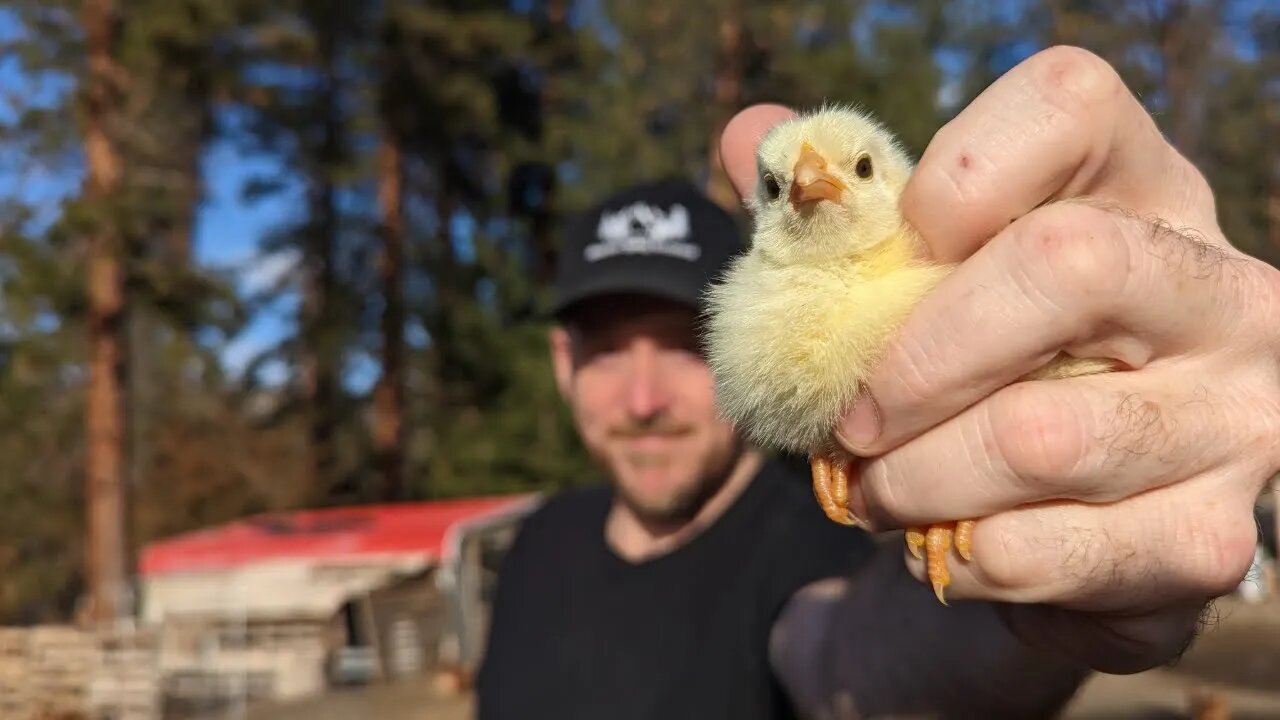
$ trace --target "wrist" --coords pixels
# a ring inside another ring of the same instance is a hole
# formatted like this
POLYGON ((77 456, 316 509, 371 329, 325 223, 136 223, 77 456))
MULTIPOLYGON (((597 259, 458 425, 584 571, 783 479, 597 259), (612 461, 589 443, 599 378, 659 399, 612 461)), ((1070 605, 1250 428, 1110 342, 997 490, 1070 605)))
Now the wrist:
POLYGON ((997 608, 998 615, 1011 633, 1028 646, 1056 656, 1081 668, 1111 674, 1134 674, 1176 661, 1190 646, 1197 636, 1205 611, 1211 606, 1206 602, 1197 602, 1146 613, 1128 615, 1075 611, 1057 607, 1036 605, 1002 605, 997 608))
POLYGON ((946 716, 1049 716, 1065 705, 1091 671, 1086 665, 1026 642, 1003 621, 993 603, 960 600, 947 607, 939 604, 930 589, 911 576, 903 561, 901 545, 891 542, 842 586, 842 592, 817 593, 797 604, 793 611, 806 617, 790 625, 801 630, 792 651, 809 650, 804 672, 793 673, 808 708, 815 703, 826 712, 849 697, 862 715, 928 711, 946 716))

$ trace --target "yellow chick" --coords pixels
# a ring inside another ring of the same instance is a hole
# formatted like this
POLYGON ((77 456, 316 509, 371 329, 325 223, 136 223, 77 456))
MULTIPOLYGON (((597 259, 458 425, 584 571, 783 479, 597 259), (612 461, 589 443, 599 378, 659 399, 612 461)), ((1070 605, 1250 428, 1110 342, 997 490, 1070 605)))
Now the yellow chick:
MULTIPOLYGON (((867 114, 850 107, 826 107, 796 116, 770 129, 757 150, 758 179, 754 194, 746 200, 755 221, 751 245, 708 290, 705 329, 709 364, 716 379, 719 409, 751 441, 765 448, 809 455, 815 497, 831 520, 850 526, 859 523, 847 506, 850 466, 855 460, 833 438, 834 425, 853 404, 867 378, 911 310, 955 267, 928 262, 917 253, 921 240, 900 214, 898 200, 915 166, 891 131, 867 114)), ((945 587, 951 582, 946 559, 953 545, 963 559, 971 559, 972 519, 907 529, 906 542, 916 558, 926 557, 929 578, 939 601, 945 604, 945 587)), ((1076 359, 1063 353, 1031 378, 1058 378, 1111 370, 1110 360, 1076 359)))

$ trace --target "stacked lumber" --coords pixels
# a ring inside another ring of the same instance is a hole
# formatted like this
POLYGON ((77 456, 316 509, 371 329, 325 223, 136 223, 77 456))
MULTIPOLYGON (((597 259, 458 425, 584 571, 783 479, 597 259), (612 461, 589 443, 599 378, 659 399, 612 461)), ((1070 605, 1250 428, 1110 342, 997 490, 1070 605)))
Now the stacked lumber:
POLYGON ((158 637, 153 633, 140 630, 132 630, 127 632, 101 633, 95 637, 98 666, 89 681, 90 706, 95 717, 109 717, 119 720, 159 720, 161 713, 161 680, 158 637))
POLYGON ((161 715, 155 642, 147 635, 133 630, 95 631, 66 626, 38 626, 29 628, 0 628, 0 718, 19 720, 88 720, 107 716, 119 720, 158 720, 161 715))
POLYGON ((35 712, 26 679, 29 633, 24 629, 0 628, 0 718, 22 718, 31 717, 35 712))

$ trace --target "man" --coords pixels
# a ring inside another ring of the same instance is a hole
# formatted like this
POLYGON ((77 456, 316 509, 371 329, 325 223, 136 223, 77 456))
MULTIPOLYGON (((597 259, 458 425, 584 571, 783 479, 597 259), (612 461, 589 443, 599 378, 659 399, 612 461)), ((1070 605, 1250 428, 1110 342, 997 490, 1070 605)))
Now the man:
MULTIPOLYGON (((611 483, 555 498, 527 522, 503 569, 479 691, 479 718, 712 718, 924 716, 1051 718, 1090 670, 1133 673, 1173 659, 1184 649, 1208 600, 1233 589, 1249 567, 1256 538, 1252 502, 1280 463, 1280 333, 1271 321, 1280 310, 1280 273, 1230 248, 1215 220, 1212 196, 1198 173, 1167 144, 1109 66, 1077 48, 1052 48, 1015 67, 938 133, 922 159, 902 205, 936 257, 962 264, 910 318, 869 387, 873 403, 851 408, 840 439, 864 460, 850 505, 878 531, 958 517, 979 517, 972 563, 953 563, 952 606, 938 605, 898 538, 879 545, 822 519, 801 475, 764 460, 714 417, 710 377, 697 351, 690 281, 705 282, 729 253, 710 211, 660 185, 608 203, 569 236, 561 285, 562 326, 551 336, 557 379, 586 443, 611 483), (1123 360, 1131 371, 1052 383, 1014 383, 1058 349, 1123 360)), ((721 155, 740 195, 753 191, 752 152, 763 131, 790 111, 765 105, 742 112, 725 130, 721 155)))
POLYGON ((712 378, 698 348, 695 322, 704 286, 742 246, 733 219, 686 183, 657 183, 634 188, 608 199, 570 228, 562 254, 556 311, 562 323, 551 339, 556 378, 573 411, 583 442, 611 483, 558 496, 529 520, 504 563, 479 693, 481 718, 778 718, 782 702, 766 659, 767 636, 780 609, 800 586, 817 578, 846 575, 871 552, 867 535, 826 522, 801 478, 790 476, 744 443, 715 412, 712 378))

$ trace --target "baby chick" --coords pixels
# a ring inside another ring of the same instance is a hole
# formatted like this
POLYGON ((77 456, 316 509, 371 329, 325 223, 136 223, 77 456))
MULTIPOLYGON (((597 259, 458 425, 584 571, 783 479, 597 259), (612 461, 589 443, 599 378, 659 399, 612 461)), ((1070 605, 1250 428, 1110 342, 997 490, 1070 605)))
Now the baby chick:
MULTIPOLYGON (((830 520, 851 526, 859 523, 847 506, 852 457, 834 440, 833 427, 853 404, 870 372, 912 308, 955 267, 922 260, 917 252, 921 239, 900 215, 898 199, 914 168, 910 158, 889 130, 867 114, 849 107, 826 107, 797 116, 770 129, 757 150, 758 179, 754 195, 746 199, 755 221, 751 245, 708 290, 705 340, 721 413, 761 447, 809 455, 815 496, 830 520)), ((916 558, 927 557, 928 575, 938 600, 945 604, 945 587, 951 582, 946 558, 953 545, 964 560, 970 560, 974 519, 908 528, 906 542, 916 558)), ((1063 354, 1029 378, 1059 378, 1111 370, 1111 361, 1075 358, 1063 354)))

